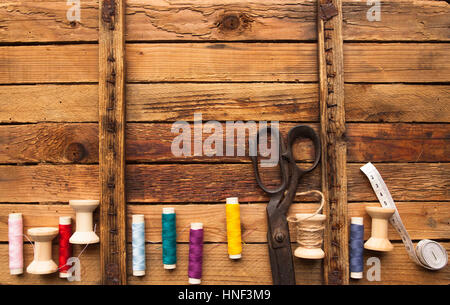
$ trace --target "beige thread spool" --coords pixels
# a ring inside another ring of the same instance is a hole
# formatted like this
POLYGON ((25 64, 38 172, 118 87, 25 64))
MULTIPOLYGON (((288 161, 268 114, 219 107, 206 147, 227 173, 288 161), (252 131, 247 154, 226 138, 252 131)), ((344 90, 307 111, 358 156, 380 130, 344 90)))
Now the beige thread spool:
POLYGON ((322 214, 318 214, 323 207, 324 203, 324 198, 322 192, 315 190, 295 194, 298 195, 319 194, 321 197, 321 204, 315 213, 299 213, 292 217, 288 217, 288 221, 297 224, 297 240, 298 246, 294 253, 295 256, 299 258, 310 259, 322 259, 325 255, 324 251, 321 249, 323 241, 323 237, 324 223, 326 216, 322 214))
POLYGON ((371 216, 372 220, 371 236, 364 245, 364 248, 370 250, 387 252, 393 250, 394 248, 388 238, 388 221, 390 217, 394 214, 395 210, 391 208, 373 207, 366 207, 366 212, 371 216))
POLYGON ((52 260, 52 241, 57 235, 60 229, 49 227, 41 227, 39 228, 32 228, 28 230, 28 234, 34 243, 34 258, 31 264, 27 268, 27 272, 33 274, 48 274, 56 272, 58 268, 57 264, 52 260))
POLYGON ((99 238, 93 230, 93 212, 99 204, 99 200, 70 200, 69 203, 71 207, 75 210, 76 214, 76 231, 71 237, 69 241, 73 244, 91 244, 99 242, 99 238))

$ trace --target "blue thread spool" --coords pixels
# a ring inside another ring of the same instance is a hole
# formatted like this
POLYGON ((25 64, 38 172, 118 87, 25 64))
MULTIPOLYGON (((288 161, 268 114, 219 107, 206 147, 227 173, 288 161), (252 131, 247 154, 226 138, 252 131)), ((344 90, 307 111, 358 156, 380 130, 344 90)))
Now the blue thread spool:
POLYGON ((132 263, 133 267, 133 276, 144 276, 146 268, 145 247, 145 224, 144 215, 132 215, 132 259, 133 259, 132 263))
POLYGON ((177 260, 176 251, 176 216, 174 208, 163 208, 162 219, 162 239, 163 255, 163 259, 164 269, 175 269, 177 260))
POLYGON ((350 234, 350 277, 354 279, 363 279, 363 271, 364 265, 363 260, 364 238, 364 232, 363 217, 351 217, 350 234))

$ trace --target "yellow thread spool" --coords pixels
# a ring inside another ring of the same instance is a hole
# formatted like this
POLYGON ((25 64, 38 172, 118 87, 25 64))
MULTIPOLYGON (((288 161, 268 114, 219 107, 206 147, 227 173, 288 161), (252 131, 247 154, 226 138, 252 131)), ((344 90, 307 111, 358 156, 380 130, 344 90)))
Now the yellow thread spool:
POLYGON ((240 218, 240 208, 239 203, 237 197, 226 198, 226 211, 227 231, 228 249, 229 259, 241 259, 242 249, 241 229, 240 218))

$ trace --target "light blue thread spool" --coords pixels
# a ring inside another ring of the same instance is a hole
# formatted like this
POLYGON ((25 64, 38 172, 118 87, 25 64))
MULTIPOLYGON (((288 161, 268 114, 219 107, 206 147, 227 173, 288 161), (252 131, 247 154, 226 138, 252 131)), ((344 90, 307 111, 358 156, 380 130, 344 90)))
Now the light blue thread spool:
POLYGON ((177 260, 176 251, 176 216, 174 208, 163 208, 162 219, 162 235, 163 259, 164 269, 175 269, 177 260))
POLYGON ((133 276, 144 276, 146 268, 145 249, 145 224, 144 215, 132 215, 132 254, 133 276))

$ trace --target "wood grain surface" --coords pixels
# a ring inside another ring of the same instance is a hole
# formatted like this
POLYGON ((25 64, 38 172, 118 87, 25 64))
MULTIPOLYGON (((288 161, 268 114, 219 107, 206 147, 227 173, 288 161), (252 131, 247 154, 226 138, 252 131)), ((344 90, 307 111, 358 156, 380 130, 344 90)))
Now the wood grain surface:
MULTIPOLYGON (((363 162, 367 160, 374 162, 450 162, 450 135, 449 124, 416 124, 396 123, 372 124, 351 123, 347 125, 346 140, 348 148, 347 157, 349 162, 363 162)), ((82 163, 87 164, 98 163, 98 125, 93 123, 75 123, 71 124, 59 123, 41 123, 29 125, 0 125, 0 163, 82 163)), ((127 161, 134 162, 236 162, 250 163, 248 148, 248 134, 245 142, 246 156, 193 156, 193 144, 191 148, 191 156, 175 156, 171 149, 174 138, 180 133, 171 133, 172 124, 164 123, 128 123, 126 133, 126 145, 127 161)), ((294 157, 299 161, 312 161, 313 155, 312 142, 297 142, 294 147, 294 157)), ((291 127, 301 123, 288 123, 280 122, 280 129, 285 136, 291 127)), ((204 132, 202 137, 203 141, 212 134, 204 132)), ((318 131, 318 123, 310 124, 318 131)), ((227 129, 224 122, 223 127, 224 136, 227 129)), ((245 128, 244 124, 237 128, 245 128)), ((236 152, 237 140, 234 144, 236 152)))
POLYGON ((321 160, 321 188, 324 198, 323 214, 326 215, 324 232, 323 247, 326 254, 323 261, 324 281, 325 285, 349 285, 349 257, 348 242, 349 236, 347 213, 348 215, 347 194, 347 173, 346 168, 347 162, 346 123, 344 97, 344 66, 342 0, 317 0, 317 7, 317 44, 319 68, 319 98, 320 120, 321 160), (332 8, 333 14, 325 18, 324 11, 327 6, 332 8))
MULTIPOLYGON (((211 40, 316 40, 316 18, 315 1, 271 0, 260 2, 248 0, 221 0, 212 2, 205 0, 188 3, 179 0, 170 2, 159 0, 150 2, 143 0, 128 0, 126 11, 127 17, 126 38, 131 41, 192 40, 198 41, 211 40)), ((450 41, 448 16, 450 9, 446 1, 410 1, 384 1, 382 7, 382 20, 378 22, 369 22, 366 17, 369 6, 363 1, 343 1, 343 30, 345 40, 372 41, 390 40, 395 41, 450 41)), ((70 22, 66 16, 68 8, 65 0, 24 1, 14 0, 7 0, 0 4, 0 42, 61 42, 98 41, 98 1, 81 1, 81 22, 70 22)))
MULTIPOLYGON (((131 247, 128 243, 128 284, 187 284, 188 224, 196 219, 205 223, 205 245, 204 284, 272 284, 266 241, 265 205, 269 198, 257 187, 248 157, 218 158, 195 157, 175 158, 170 151, 172 123, 180 120, 193 122, 194 112, 201 112, 204 120, 279 121, 283 133, 300 122, 319 128, 319 94, 317 58, 316 0, 228 0, 168 1, 126 0, 127 78, 126 91, 127 227, 132 213, 146 214, 147 274, 143 279, 131 276, 131 247), (238 263, 227 260, 224 209, 224 199, 231 196, 240 196, 245 258, 238 263), (178 243, 178 266, 174 273, 163 270, 161 258, 161 208, 170 205, 177 209, 178 243)), ((358 168, 367 162, 374 162, 390 190, 406 227, 414 241, 427 238, 438 240, 450 251, 450 126, 450 18, 450 5, 447 1, 391 0, 382 2, 382 21, 368 22, 366 1, 343 0, 344 78, 348 189, 348 216, 364 216, 365 238, 370 234, 370 218, 364 211, 365 206, 377 206, 378 202, 367 179, 358 168)), ((81 1, 81 22, 69 22, 66 17, 68 7, 65 0, 7 0, 0 3, 0 284, 72 284, 53 275, 39 276, 27 274, 17 277, 10 275, 8 267, 7 218, 10 212, 23 212, 25 227, 56 226, 60 215, 74 215, 67 200, 99 198, 98 110, 99 52, 98 39, 99 1, 93 0, 81 1)), ((365 250, 365 260, 374 256, 381 259, 381 282, 351 280, 349 284, 450 284, 450 266, 434 273, 418 267, 409 259, 397 233, 389 226, 389 238, 394 242, 394 251, 384 254, 365 250)), ((82 284, 101 284, 99 246, 91 244, 82 255, 82 284)), ((295 259, 297 284, 323 284, 323 267, 321 261, 309 262, 295 259)), ((302 180, 299 190, 320 189, 320 167, 302 180)), ((315 198, 297 198, 289 213, 311 211, 316 208, 315 198)), ((310 143, 301 143, 302 149, 295 155, 301 167, 311 160, 310 143)), ((271 169, 263 177, 272 184, 278 181, 277 169, 271 169)), ((25 242, 25 266, 32 261, 32 247, 25 242)), ((53 258, 59 254, 54 240, 53 258)), ((75 246, 75 254, 79 254, 83 247, 75 246)), ((96 211, 94 221, 98 223, 100 214, 96 211)))
MULTIPOLYGON (((312 43, 181 43, 174 44, 165 43, 156 44, 128 44, 126 48, 127 82, 178 82, 182 81, 225 82, 239 82, 260 81, 277 82, 281 81, 298 82, 318 82, 316 44, 312 43)), ((450 44, 413 43, 408 45, 399 43, 380 44, 348 43, 344 47, 345 82, 369 82, 373 83, 392 82, 411 82, 415 83, 446 82, 450 81, 450 44)), ((27 83, 65 83, 98 82, 98 46, 90 44, 71 45, 19 46, 0 46, 0 84, 27 83)))
POLYGON ((98 108, 99 113, 98 136, 99 157, 100 207, 100 260, 102 285, 126 285, 127 281, 126 271, 127 263, 126 256, 127 252, 126 245, 126 199, 125 176, 125 133, 126 119, 125 80, 126 76, 125 71, 125 0, 99 0, 99 78, 98 93, 99 97, 98 108))
MULTIPOLYGON (((180 120, 193 121, 193 112, 201 112, 204 120, 248 120, 319 121, 318 100, 318 84, 263 84, 259 83, 245 84, 220 84, 178 83, 176 84, 128 84, 126 88, 127 110, 127 120, 133 122, 176 121, 180 120)), ((379 84, 345 84, 346 122, 450 122, 450 85, 379 84)), ((69 122, 91 122, 98 121, 98 87, 93 85, 42 85, 0 86, 0 99, 8 102, 0 104, 0 123, 69 122)))
MULTIPOLYGON (((195 203, 204 202, 219 202, 228 197, 238 196, 242 202, 267 202, 268 198, 256 184, 251 164, 133 164, 127 166, 127 198, 129 202, 171 202, 195 203)), ((0 202, 65 202, 74 198, 82 199, 99 198, 98 165, 42 165, 20 166, 2 165, 0 169, 0 202)), ((450 163, 381 163, 376 165, 396 201, 448 201, 450 186, 450 163)), ((348 201, 377 201, 369 182, 360 169, 363 163, 347 164, 348 184, 348 201)), ((320 165, 316 170, 306 175, 302 180, 298 191, 320 188, 320 165)), ((269 186, 276 184, 279 171, 275 168, 268 168, 262 178, 267 180, 269 186)), ((311 198, 297 198, 301 200, 311 200, 311 198)))

